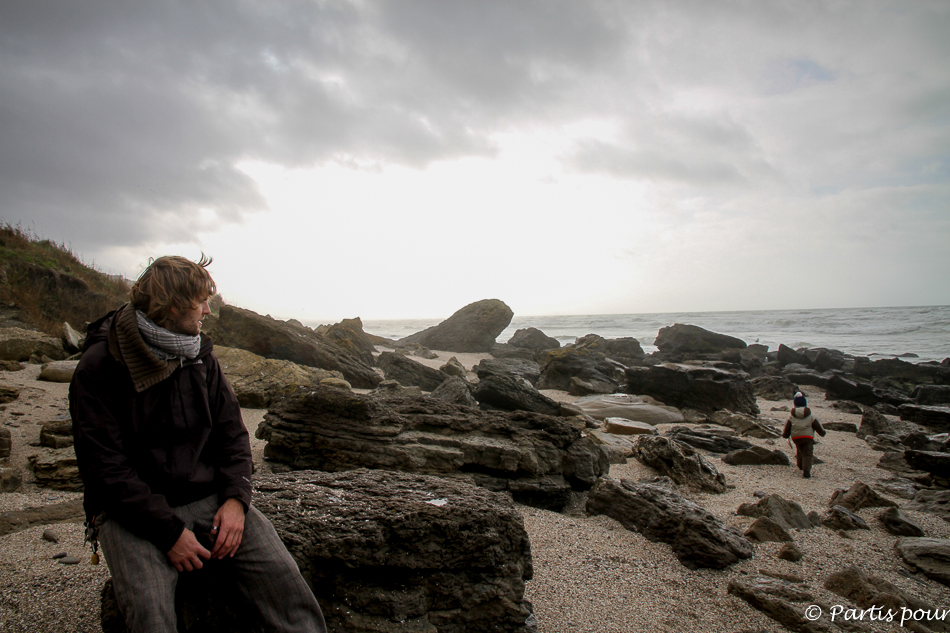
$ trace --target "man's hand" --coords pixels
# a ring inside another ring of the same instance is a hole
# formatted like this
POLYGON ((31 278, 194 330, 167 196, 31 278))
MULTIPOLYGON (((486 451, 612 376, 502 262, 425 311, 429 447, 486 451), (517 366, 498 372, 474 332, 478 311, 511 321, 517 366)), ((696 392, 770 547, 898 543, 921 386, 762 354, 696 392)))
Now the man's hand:
POLYGON ((245 518, 244 504, 234 498, 228 498, 217 512, 213 520, 213 531, 216 536, 215 543, 210 555, 220 560, 227 556, 233 557, 240 545, 243 537, 245 518), (218 526, 215 531, 214 526, 218 526))
POLYGON ((171 564, 180 572, 203 568, 201 558, 208 560, 213 555, 198 542, 193 532, 185 528, 178 540, 169 552, 167 552, 167 556, 171 564))

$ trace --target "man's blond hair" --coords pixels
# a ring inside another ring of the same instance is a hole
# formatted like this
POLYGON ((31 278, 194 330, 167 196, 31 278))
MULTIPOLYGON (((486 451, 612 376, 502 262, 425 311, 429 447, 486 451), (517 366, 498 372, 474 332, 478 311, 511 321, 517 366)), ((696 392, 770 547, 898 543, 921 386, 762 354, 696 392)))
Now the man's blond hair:
POLYGON ((133 305, 144 312, 154 322, 161 325, 170 318, 172 307, 177 311, 194 310, 198 304, 214 295, 216 291, 215 283, 206 269, 213 259, 202 254, 199 262, 194 262, 182 256, 164 256, 154 260, 141 275, 130 290, 130 298, 133 305))

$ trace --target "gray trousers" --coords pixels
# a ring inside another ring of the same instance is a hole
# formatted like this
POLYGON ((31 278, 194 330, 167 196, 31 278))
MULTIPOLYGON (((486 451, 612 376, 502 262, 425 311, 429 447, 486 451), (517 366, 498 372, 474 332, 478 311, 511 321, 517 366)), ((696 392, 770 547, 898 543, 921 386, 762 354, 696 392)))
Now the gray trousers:
MULTIPOLYGON (((216 564, 228 562, 244 595, 235 596, 235 600, 247 600, 255 604, 268 630, 276 632, 327 633, 322 613, 308 585, 268 519, 251 506, 245 517, 245 527, 241 544, 233 558, 202 562, 216 564)), ((154 544, 133 534, 117 523, 107 519, 99 526, 99 540, 113 579, 118 606, 131 633, 177 633, 175 594, 179 573, 154 544)), ((216 495, 196 502, 175 508, 176 515, 196 534, 209 531, 215 514, 220 506, 216 495)))

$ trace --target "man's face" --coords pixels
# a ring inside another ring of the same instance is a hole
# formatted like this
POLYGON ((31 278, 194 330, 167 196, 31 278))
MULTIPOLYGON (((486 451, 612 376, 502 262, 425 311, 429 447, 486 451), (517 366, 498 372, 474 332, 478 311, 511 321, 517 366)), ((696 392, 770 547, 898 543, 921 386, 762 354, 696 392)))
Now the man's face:
POLYGON ((207 297, 194 308, 183 310, 179 310, 173 307, 171 309, 171 314, 166 324, 166 328, 172 332, 193 336, 197 336, 200 332, 203 318, 211 312, 207 297))

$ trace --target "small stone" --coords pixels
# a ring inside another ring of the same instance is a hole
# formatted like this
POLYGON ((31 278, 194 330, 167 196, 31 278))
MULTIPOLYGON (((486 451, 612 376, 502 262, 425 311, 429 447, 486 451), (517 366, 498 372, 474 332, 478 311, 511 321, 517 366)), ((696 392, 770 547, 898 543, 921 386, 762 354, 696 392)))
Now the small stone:
POLYGON ((54 543, 58 543, 59 539, 58 535, 54 532, 50 530, 44 530, 42 535, 42 539, 54 543))
POLYGON ((836 530, 838 535, 844 538, 851 539, 853 540, 853 538, 847 531, 843 529, 836 530))
POLYGON ((67 557, 68 554, 65 552, 62 552, 55 554, 51 557, 53 559, 51 560, 56 560, 61 559, 67 557))
POLYGON ((787 560, 791 562, 797 562, 802 559, 803 555, 799 547, 794 543, 786 543, 777 554, 778 559, 787 560))
POLYGON ((67 556, 58 560, 59 563, 65 565, 74 565, 80 563, 80 558, 67 556))

